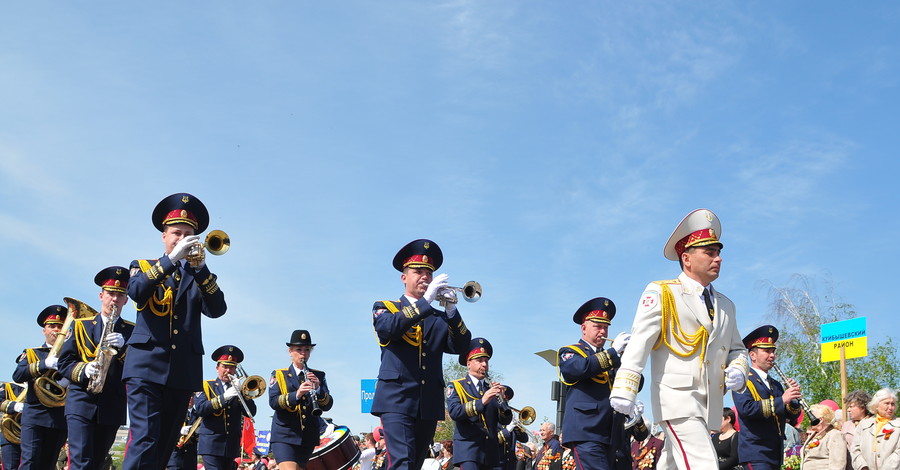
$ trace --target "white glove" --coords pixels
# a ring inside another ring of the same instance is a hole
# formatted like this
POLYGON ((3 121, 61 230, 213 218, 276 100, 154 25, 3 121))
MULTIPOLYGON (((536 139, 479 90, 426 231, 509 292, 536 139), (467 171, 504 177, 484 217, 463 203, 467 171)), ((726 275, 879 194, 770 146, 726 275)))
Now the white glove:
POLYGON ((739 391, 744 389, 746 381, 746 377, 742 371, 739 368, 732 366, 725 369, 725 384, 727 388, 733 391, 739 391))
POLYGON ((92 378, 96 377, 100 373, 99 366, 94 362, 90 362, 85 366, 84 371, 88 378, 92 378))
POLYGON ((121 348, 125 343, 124 336, 120 333, 116 332, 112 332, 107 334, 105 338, 106 343, 110 346, 114 348, 121 348))
POLYGON ((610 397, 610 403, 611 407, 616 411, 624 415, 633 416, 635 411, 635 404, 630 400, 624 398, 616 397, 610 397))
POLYGON ((628 332, 621 332, 615 338, 611 347, 613 349, 620 355, 624 352, 624 350, 630 341, 632 335, 628 332))
POLYGON ((448 274, 440 274, 434 278, 427 288, 423 298, 430 304, 436 299, 439 291, 448 286, 448 274))
POLYGON ((176 263, 184 258, 189 252, 193 245, 197 243, 199 239, 199 235, 186 236, 176 244, 171 253, 167 255, 172 262, 176 263))
POLYGON ((69 379, 68 379, 64 377, 57 381, 58 385, 62 388, 66 388, 70 383, 69 379))
POLYGON ((21 413, 23 411, 24 407, 24 403, 22 402, 15 402, 13 406, 13 411, 19 413, 21 413))
POLYGON ((511 432, 515 429, 516 425, 515 422, 510 422, 506 427, 507 431, 511 432))
POLYGON ((182 426, 180 430, 180 435, 185 436, 187 435, 190 429, 190 426, 182 426))
POLYGON ((453 318, 457 311, 457 305, 456 303, 457 299, 457 295, 455 290, 451 289, 447 289, 444 294, 444 296, 448 301, 446 308, 447 318, 453 318))
POLYGON ((53 370, 57 370, 57 368, 58 358, 54 356, 49 356, 49 354, 47 358, 45 358, 44 363, 46 367, 53 370))
POLYGON ((639 400, 637 400, 635 404, 635 413, 638 415, 642 415, 644 411, 645 406, 643 402, 639 400))
POLYGON ((224 392, 223 396, 225 400, 229 400, 233 399, 237 397, 239 392, 237 388, 235 387, 230 387, 224 392))

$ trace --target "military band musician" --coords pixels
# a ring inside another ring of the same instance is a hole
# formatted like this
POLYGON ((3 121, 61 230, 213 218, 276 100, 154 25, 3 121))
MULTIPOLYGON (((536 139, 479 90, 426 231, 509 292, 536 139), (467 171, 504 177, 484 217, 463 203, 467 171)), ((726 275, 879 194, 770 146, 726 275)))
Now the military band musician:
POLYGON ((126 290, 130 274, 125 267, 113 266, 101 270, 93 280, 101 289, 99 295, 101 304, 100 315, 75 320, 71 337, 67 339, 60 354, 59 369, 62 375, 71 381, 66 399, 65 412, 68 430, 69 470, 100 470, 114 442, 119 427, 125 424, 127 410, 125 385, 122 381, 123 364, 128 349, 124 347, 135 325, 118 316, 128 299, 126 290), (102 378, 102 387, 98 393, 89 390, 92 381, 99 385, 102 378), (106 371, 102 371, 101 361, 108 361, 106 371), (114 308, 118 314, 116 320, 111 319, 114 308), (103 347, 107 348, 108 354, 104 354, 103 347))
POLYGON ((217 379, 203 381, 203 391, 195 395, 195 406, 197 414, 202 420, 198 433, 197 453, 201 456, 205 467, 210 470, 234 470, 235 459, 241 455, 241 439, 243 428, 244 416, 251 417, 256 414, 257 407, 254 401, 246 398, 241 402, 241 382, 237 381, 236 368, 244 359, 244 354, 237 346, 225 345, 212 352, 212 359, 216 361, 217 379))
POLYGON ((136 326, 128 342, 129 350, 122 375, 127 387, 130 432, 123 465, 123 470, 157 470, 165 467, 178 438, 184 410, 192 393, 201 388, 203 349, 201 330, 201 317, 219 318, 227 311, 224 296, 202 255, 185 260, 198 243, 198 234, 206 230, 209 220, 207 209, 199 199, 187 193, 177 193, 164 198, 154 209, 151 218, 153 225, 160 231, 165 253, 157 259, 142 259, 131 262, 128 294, 137 307, 136 326))

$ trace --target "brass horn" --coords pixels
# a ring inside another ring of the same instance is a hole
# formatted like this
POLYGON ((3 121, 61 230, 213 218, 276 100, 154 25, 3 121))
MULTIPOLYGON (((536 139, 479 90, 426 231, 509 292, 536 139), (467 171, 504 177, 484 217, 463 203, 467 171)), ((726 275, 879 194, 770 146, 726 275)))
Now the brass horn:
MULTIPOLYGON (((64 406, 67 393, 67 389, 61 386, 53 377, 59 373, 51 370, 45 375, 36 378, 34 384, 34 390, 37 397, 44 406, 51 408, 64 406)), ((85 303, 73 298, 65 297, 64 301, 68 308, 68 314, 60 331, 57 335, 54 343, 50 350, 49 355, 57 357, 75 320, 82 318, 97 316, 98 312, 85 303)))
POLYGON ((518 414, 517 422, 523 426, 527 426, 531 424, 535 421, 536 417, 536 412, 534 408, 530 406, 524 406, 521 410, 511 407, 510 409, 518 414))
POLYGON ((469 281, 462 287, 457 287, 449 286, 442 288, 437 297, 441 304, 442 305, 452 303, 456 303, 456 299, 448 295, 448 291, 455 291, 461 293, 463 297, 463 299, 470 303, 478 302, 482 295, 482 286, 476 281, 469 281))
MULTIPOLYGON (((5 413, 1 419, 0 417, 0 432, 11 444, 21 444, 21 422, 22 412, 12 412, 10 413, 5 413)), ((24 402, 26 397, 28 384, 26 383, 19 395, 13 402, 20 403, 24 402)))
POLYGON ((227 233, 221 230, 211 230, 206 237, 204 243, 197 242, 191 249, 185 258, 192 266, 198 266, 205 258, 204 250, 208 251, 210 254, 218 256, 227 252, 230 248, 230 238, 227 233))

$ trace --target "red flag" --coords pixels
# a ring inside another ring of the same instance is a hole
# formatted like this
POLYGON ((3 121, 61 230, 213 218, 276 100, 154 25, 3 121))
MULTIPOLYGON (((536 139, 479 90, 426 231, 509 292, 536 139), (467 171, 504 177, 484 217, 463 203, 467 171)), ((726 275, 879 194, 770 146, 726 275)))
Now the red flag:
POLYGON ((244 453, 248 456, 252 456, 256 445, 256 437, 253 422, 251 419, 245 416, 244 418, 241 441, 241 446, 244 453))

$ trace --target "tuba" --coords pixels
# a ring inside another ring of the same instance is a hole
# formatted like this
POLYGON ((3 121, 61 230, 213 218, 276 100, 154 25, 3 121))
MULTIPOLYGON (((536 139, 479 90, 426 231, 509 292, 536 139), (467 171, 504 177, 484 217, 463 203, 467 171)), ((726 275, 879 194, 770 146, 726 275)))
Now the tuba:
MULTIPOLYGON (((21 422, 22 412, 17 413, 5 413, 0 420, 0 431, 5 438, 11 443, 17 445, 21 443, 21 422)), ((23 403, 26 397, 28 384, 26 383, 19 395, 12 401, 19 403, 23 403)))
MULTIPOLYGON (((59 385, 53 377, 58 371, 49 371, 47 374, 36 378, 34 384, 35 393, 40 402, 48 408, 52 408, 64 406, 67 393, 67 389, 59 385)), ((98 312, 86 304, 73 298, 65 297, 64 301, 68 307, 68 314, 60 331, 56 338, 54 343, 50 350, 49 355, 57 357, 70 331, 75 319, 85 318, 98 315, 98 312)))
POLYGON ((197 242, 191 249, 185 258, 192 266, 198 266, 205 258, 204 249, 213 255, 219 256, 227 252, 230 248, 230 238, 227 233, 221 230, 213 230, 206 236, 204 244, 197 242))

